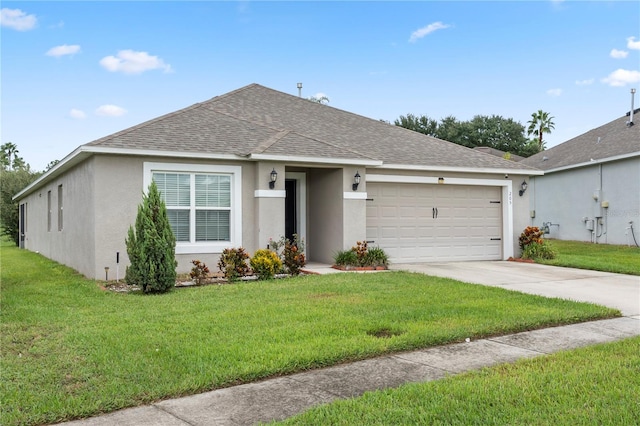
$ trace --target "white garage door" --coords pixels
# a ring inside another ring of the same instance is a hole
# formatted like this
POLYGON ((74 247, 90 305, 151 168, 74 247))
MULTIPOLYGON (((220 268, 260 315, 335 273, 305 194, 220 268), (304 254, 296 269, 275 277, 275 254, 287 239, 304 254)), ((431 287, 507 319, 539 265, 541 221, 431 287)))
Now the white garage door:
POLYGON ((367 183, 367 240, 384 249, 389 256, 391 261, 396 263, 407 262, 458 261, 477 260, 502 260, 502 217, 501 188, 494 187, 421 184, 367 183))

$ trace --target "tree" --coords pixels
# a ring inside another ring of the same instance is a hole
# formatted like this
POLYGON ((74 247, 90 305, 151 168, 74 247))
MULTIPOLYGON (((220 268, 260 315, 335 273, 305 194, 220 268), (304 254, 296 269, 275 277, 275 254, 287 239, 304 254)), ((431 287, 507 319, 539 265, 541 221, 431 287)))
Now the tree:
POLYGON ((14 241, 16 245, 19 245, 19 203, 11 198, 39 177, 41 173, 35 173, 31 171, 30 166, 22 161, 22 166, 15 160, 13 161, 14 169, 3 169, 0 173, 0 225, 2 235, 8 235, 14 241))
POLYGON ((471 121, 461 121, 452 116, 443 117, 439 122, 426 116, 415 116, 410 113, 405 116, 400 116, 393 124, 470 148, 481 146, 489 147, 521 156, 529 156, 539 151, 532 148, 524 134, 525 130, 524 126, 511 118, 507 118, 497 115, 488 116, 480 115, 475 115, 471 121))
POLYGON ((139 206, 134 229, 130 226, 126 240, 127 253, 131 264, 127 267, 125 280, 130 285, 140 286, 144 293, 165 293, 175 286, 176 274, 175 246, 176 241, 169 222, 165 204, 154 181, 148 188, 148 194, 143 196, 143 203, 139 206))
POLYGON ((532 119, 528 123, 529 125, 527 131, 528 136, 532 135, 532 134, 538 138, 539 151, 544 150, 543 135, 545 132, 550 134, 554 127, 553 116, 550 116, 550 114, 541 110, 537 110, 539 111, 532 113, 532 119))
POLYGON ((52 160, 52 161, 48 163, 45 169, 45 172, 50 170, 52 168, 57 164, 59 163, 59 160, 52 160))
POLYGON ((16 156, 18 152, 17 145, 11 142, 7 142, 0 146, 0 150, 2 151, 3 155, 3 164, 8 160, 7 167, 12 168, 15 161, 16 156))
POLYGON ((322 96, 312 96, 307 99, 311 101, 312 102, 322 104, 328 103, 330 102, 329 98, 325 95, 320 95, 322 96))
POLYGON ((394 121, 394 125, 402 127, 421 133, 431 136, 436 136, 438 125, 438 121, 430 118, 427 116, 423 115, 419 117, 409 113, 405 116, 401 116, 394 121))

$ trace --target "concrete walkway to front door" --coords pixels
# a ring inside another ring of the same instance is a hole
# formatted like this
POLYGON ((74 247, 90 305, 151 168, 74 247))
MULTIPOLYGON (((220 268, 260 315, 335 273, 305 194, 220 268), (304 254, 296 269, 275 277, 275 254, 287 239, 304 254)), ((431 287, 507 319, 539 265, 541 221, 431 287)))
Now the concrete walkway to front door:
POLYGON ((405 264, 392 264, 390 269, 408 271, 455 279, 460 281, 500 287, 531 294, 595 303, 619 309, 625 317, 640 315, 640 276, 636 276, 528 263, 503 261, 475 261, 473 262, 425 263, 405 264))

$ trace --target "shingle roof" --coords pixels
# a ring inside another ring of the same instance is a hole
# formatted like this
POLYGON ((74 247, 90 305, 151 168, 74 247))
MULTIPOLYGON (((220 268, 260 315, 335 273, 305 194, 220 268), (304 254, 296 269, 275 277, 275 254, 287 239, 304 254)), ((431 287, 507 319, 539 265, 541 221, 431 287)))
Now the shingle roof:
POLYGON ((168 151, 247 155, 253 154, 346 159, 379 160, 387 164, 445 167, 532 170, 529 166, 510 161, 399 127, 314 102, 255 84, 242 88, 149 121, 90 143, 86 146, 163 150, 168 151))
POLYGON ((616 157, 636 154, 640 155, 640 109, 635 109, 634 114, 635 125, 628 126, 629 113, 619 118, 558 145, 521 161, 521 163, 544 170, 568 167, 593 161, 600 161, 616 157))

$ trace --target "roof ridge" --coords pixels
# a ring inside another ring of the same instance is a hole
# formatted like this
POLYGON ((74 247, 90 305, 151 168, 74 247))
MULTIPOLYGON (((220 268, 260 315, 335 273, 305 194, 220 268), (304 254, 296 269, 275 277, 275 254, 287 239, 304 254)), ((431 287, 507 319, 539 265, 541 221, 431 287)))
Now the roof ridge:
POLYGON ((202 102, 203 104, 207 104, 212 103, 215 101, 222 100, 228 97, 249 89, 255 87, 263 87, 256 83, 252 83, 250 84, 242 87, 223 94, 214 96, 214 97, 202 102))

